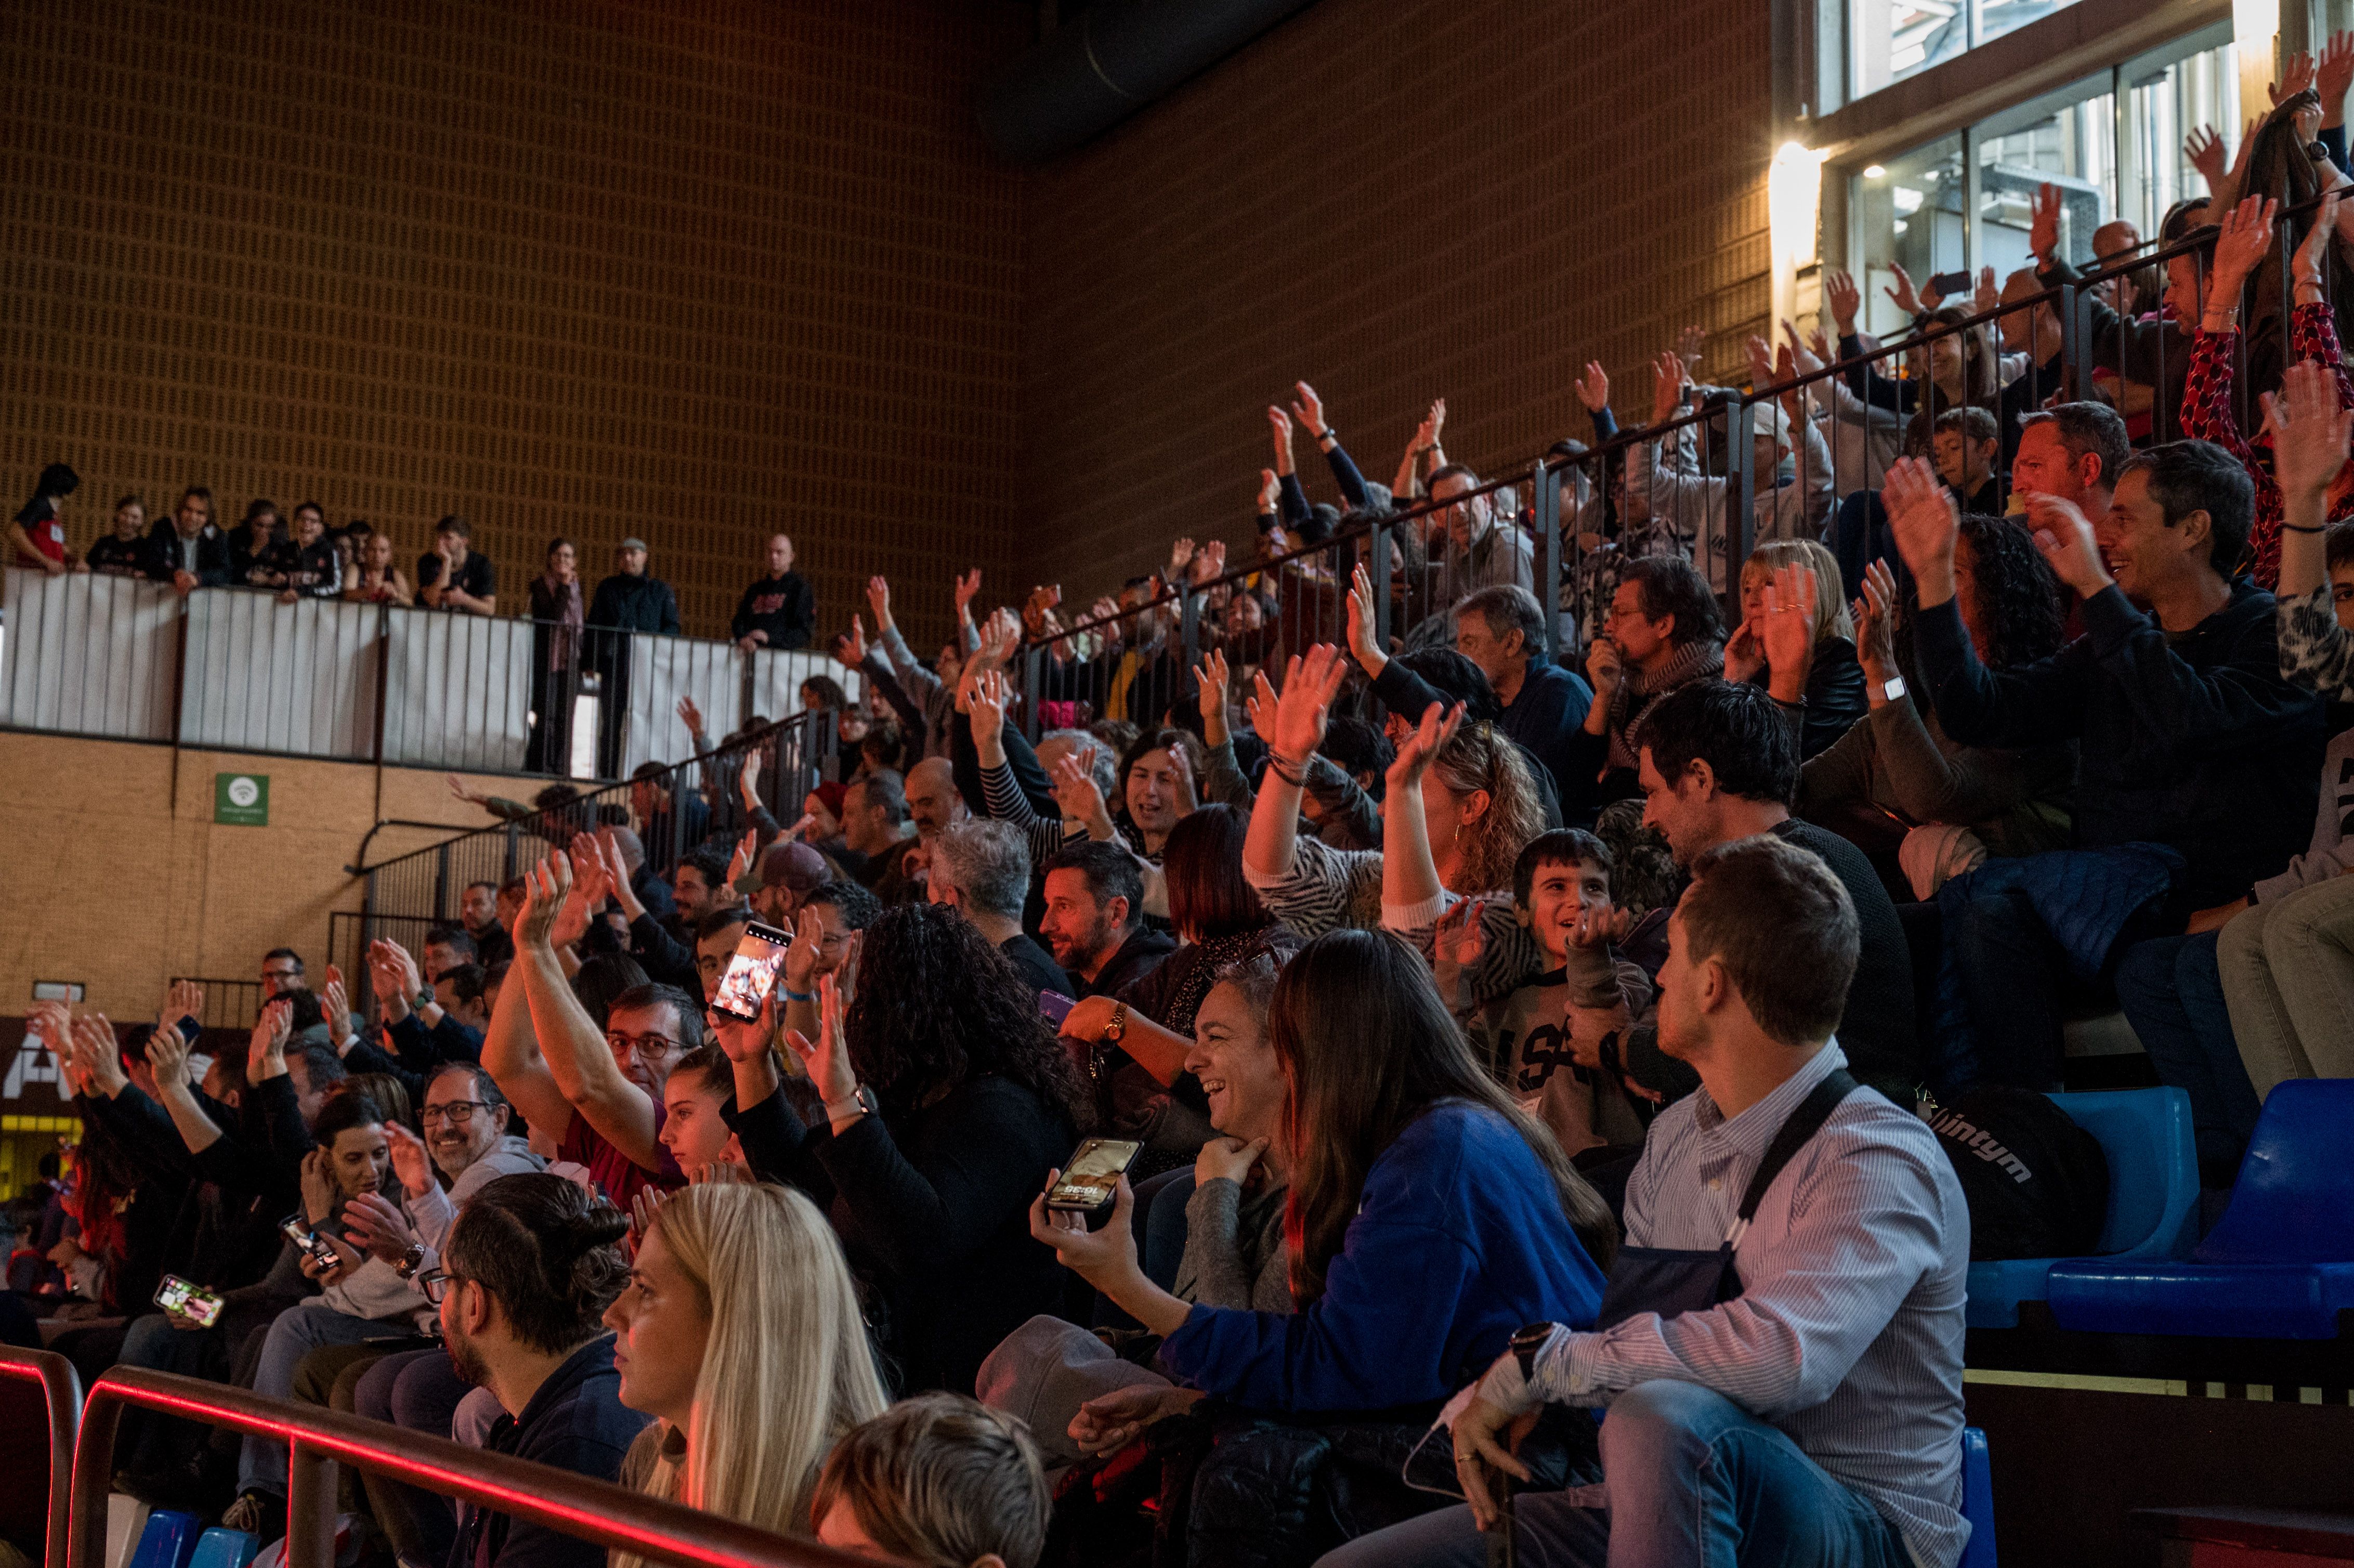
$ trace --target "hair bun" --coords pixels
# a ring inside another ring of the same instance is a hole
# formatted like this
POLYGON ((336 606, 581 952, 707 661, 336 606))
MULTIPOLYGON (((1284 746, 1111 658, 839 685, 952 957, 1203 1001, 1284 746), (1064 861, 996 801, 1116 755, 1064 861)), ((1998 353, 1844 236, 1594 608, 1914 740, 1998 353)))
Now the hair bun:
POLYGON ((629 1221, 620 1209, 600 1199, 582 1213, 568 1218, 560 1225, 560 1235, 575 1256, 618 1244, 628 1234, 629 1221))

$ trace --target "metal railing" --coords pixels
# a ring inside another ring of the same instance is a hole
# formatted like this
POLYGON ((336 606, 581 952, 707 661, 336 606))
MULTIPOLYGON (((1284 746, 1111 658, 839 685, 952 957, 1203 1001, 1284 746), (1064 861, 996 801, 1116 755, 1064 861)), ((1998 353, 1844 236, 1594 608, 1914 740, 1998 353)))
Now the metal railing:
POLYGON ((723 732, 755 715, 798 709, 800 685, 812 674, 832 674, 854 694, 860 683, 816 651, 742 651, 736 643, 313 597, 292 599, 239 587, 207 587, 182 595, 167 584, 102 574, 50 575, 10 567, 0 603, 0 729, 475 772, 611 779, 683 747, 676 705, 689 696, 723 732))
MULTIPOLYGON (((71 1488, 77 1440, 82 1412, 82 1393, 78 1374, 68 1358, 52 1351, 0 1348, 0 1377, 38 1384, 45 1400, 48 1451, 47 1489, 46 1563, 54 1565, 64 1563, 69 1531, 71 1488)), ((100 1544, 103 1548, 104 1506, 100 1504, 100 1544)))
POLYGON ((51 1568, 106 1568, 107 1504, 118 1425, 124 1406, 138 1406, 289 1444, 291 1457, 284 1556, 289 1568, 334 1568, 338 1463, 600 1545, 684 1568, 854 1568, 867 1561, 587 1477, 339 1412, 273 1399, 239 1388, 155 1371, 117 1366, 91 1387, 72 1456, 69 1552, 60 1560, 52 1549, 51 1568))
POLYGON ((259 1019, 262 1000, 262 983, 256 980, 174 976, 169 983, 177 984, 185 980, 203 988, 204 1004, 198 1021, 207 1030, 250 1031, 259 1019))

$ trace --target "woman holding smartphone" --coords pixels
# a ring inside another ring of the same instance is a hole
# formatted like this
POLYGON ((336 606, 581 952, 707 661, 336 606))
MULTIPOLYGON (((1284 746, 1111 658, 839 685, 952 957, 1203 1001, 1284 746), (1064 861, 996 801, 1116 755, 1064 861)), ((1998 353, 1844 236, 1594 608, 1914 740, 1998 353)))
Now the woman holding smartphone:
POLYGON ((1108 1224, 1089 1233, 1082 1216, 1049 1215, 1043 1196, 1032 1207, 1032 1234, 1162 1340, 1159 1364, 1182 1382, 1247 1408, 1303 1414, 1431 1407, 1482 1371, 1525 1322, 1592 1323, 1617 1232, 1605 1203, 1571 1167, 1553 1138, 1476 1061, 1438 996, 1426 962, 1396 937, 1344 928, 1311 941, 1280 973, 1268 1016, 1268 1033, 1285 1081, 1284 1139, 1292 1154, 1287 1215, 1293 1315, 1189 1304, 1151 1283, 1139 1266, 1130 1224, 1132 1194, 1124 1182, 1108 1224))
POLYGON ((832 974, 821 979, 821 1036, 785 1035, 822 1103, 824 1121, 810 1127, 782 1095, 776 1057, 769 1049, 779 1004, 774 990, 752 1023, 714 1011, 713 1029, 734 1065, 737 1107, 729 1118, 754 1175, 798 1187, 829 1214, 875 1308, 882 1344, 899 1372, 900 1393, 937 1387, 969 1393, 987 1352, 1025 1319, 1060 1306, 1066 1280, 1050 1255, 1030 1241, 1026 1208, 1049 1170, 1064 1164, 1076 1142, 1083 1087, 1026 981, 971 924, 943 905, 889 909, 864 933, 860 972, 877 979, 845 999, 832 974))

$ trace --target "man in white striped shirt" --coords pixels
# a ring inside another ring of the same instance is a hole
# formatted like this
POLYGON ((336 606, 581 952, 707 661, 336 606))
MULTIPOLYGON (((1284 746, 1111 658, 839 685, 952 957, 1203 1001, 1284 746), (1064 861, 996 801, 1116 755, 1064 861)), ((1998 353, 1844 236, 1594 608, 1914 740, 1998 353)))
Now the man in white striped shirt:
POLYGON ((1534 1324, 1446 1414, 1470 1509, 1447 1510, 1356 1541, 1325 1561, 1350 1568, 1482 1561, 1479 1525, 1496 1518, 1486 1488, 1496 1467, 1520 1473, 1506 1439, 1544 1403, 1604 1408, 1601 1484, 1520 1496, 1515 1505, 1520 1560, 1544 1568, 1657 1568, 1735 1562, 1835 1563, 1861 1568, 1952 1568, 1968 1535, 1960 1510, 1961 1375, 1969 1220, 1959 1186, 1928 1128, 1868 1087, 1851 1087, 1772 1179, 1747 1225, 1737 1223, 1744 1193, 1781 1127, 1845 1062, 1833 1038, 1857 953, 1857 920, 1843 885, 1811 852, 1767 835, 1722 845, 1697 859, 1694 883, 1670 923, 1671 956, 1660 974, 1660 1046, 1696 1068, 1703 1088, 1659 1114, 1628 1187, 1618 1286, 1645 1249, 1690 1249, 1695 1278, 1728 1241, 1739 1294, 1691 1310, 1606 1298, 1598 1331, 1534 1324))

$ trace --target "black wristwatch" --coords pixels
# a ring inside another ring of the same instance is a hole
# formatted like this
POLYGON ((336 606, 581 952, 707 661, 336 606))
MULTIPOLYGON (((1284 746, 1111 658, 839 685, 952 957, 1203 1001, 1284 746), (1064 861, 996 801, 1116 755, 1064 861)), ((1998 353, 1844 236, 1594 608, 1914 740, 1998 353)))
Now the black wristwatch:
POLYGON ((427 1249, 421 1245, 412 1245, 395 1266, 398 1274, 404 1280, 412 1279, 423 1266, 427 1255, 427 1249))
POLYGON ((1540 1321, 1524 1326, 1513 1334, 1509 1343, 1522 1372, 1524 1386, 1532 1382, 1534 1357, 1560 1326, 1553 1321, 1540 1321))

